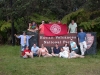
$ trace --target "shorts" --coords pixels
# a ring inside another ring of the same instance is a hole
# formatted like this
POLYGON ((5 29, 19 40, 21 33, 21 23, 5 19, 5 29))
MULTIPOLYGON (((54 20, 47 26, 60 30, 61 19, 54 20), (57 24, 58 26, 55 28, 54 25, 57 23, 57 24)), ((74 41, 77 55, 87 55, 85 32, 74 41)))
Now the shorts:
POLYGON ((33 52, 33 56, 38 56, 38 54, 34 53, 33 52))
POLYGON ((77 55, 79 52, 79 50, 77 49, 71 51, 75 51, 77 55))
POLYGON ((71 57, 75 56, 75 54, 73 50, 70 54, 70 58, 71 57))
POLYGON ((21 45, 21 51, 24 51, 26 47, 26 45, 24 46, 21 45))

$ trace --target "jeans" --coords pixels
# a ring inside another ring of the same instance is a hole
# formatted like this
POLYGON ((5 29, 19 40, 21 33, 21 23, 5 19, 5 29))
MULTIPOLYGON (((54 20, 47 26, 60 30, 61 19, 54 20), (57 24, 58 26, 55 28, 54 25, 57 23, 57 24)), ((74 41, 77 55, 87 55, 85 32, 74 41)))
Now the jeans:
POLYGON ((85 51, 86 51, 87 47, 86 41, 81 42, 79 43, 80 45, 81 55, 84 55, 85 51))

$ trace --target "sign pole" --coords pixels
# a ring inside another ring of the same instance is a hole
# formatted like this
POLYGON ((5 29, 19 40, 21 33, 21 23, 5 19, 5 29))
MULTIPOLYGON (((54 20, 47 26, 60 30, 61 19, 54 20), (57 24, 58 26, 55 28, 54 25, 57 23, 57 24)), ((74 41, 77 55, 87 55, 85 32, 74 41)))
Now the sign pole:
MULTIPOLYGON (((14 16, 15 15, 11 14, 11 29, 12 41, 12 46, 16 45, 15 44, 15 40, 14 33, 15 33, 14 28, 14 16)), ((11 12, 13 12, 13 8, 12 7, 13 3, 12 0, 10 0, 11 10, 11 12)))

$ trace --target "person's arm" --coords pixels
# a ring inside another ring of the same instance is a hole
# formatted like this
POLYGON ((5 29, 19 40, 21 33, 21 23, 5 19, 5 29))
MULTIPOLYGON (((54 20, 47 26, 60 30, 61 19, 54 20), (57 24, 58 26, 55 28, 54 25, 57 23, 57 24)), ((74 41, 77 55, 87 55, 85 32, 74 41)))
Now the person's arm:
POLYGON ((70 52, 69 47, 67 47, 68 51, 69 52, 70 52))
POLYGON ((27 35, 28 39, 29 39, 33 36, 35 35, 27 35))
POLYGON ((76 48, 76 43, 74 41, 74 46, 72 47, 76 48))
POLYGON ((68 31, 69 34, 69 27, 67 31, 68 31))
POLYGON ((87 42, 86 32, 85 35, 85 39, 87 45, 88 40, 87 42))
POLYGON ((33 54, 33 47, 31 47, 31 51, 33 54))
POLYGON ((87 40, 86 33, 85 34, 85 42, 87 40))
POLYGON ((69 23, 68 29, 68 33, 70 33, 70 25, 69 23))
POLYGON ((54 53, 53 49, 55 48, 51 47, 52 54, 53 53, 54 53))
POLYGON ((41 49, 39 49, 38 52, 39 58, 41 55, 41 49))
POLYGON ((77 24, 75 23, 76 26, 75 31, 77 34, 77 24))
POLYGON ((38 55, 39 53, 39 48, 38 46, 37 53, 38 55))
POLYGON ((38 30, 40 34, 41 30, 41 24, 39 27, 39 30, 38 30))
POLYGON ((46 47, 45 46, 45 50, 48 54, 49 53, 46 47))
POLYGON ((87 43, 87 38, 85 36, 85 40, 87 43))
POLYGON ((60 47, 58 48, 59 50, 59 52, 61 52, 60 47))
POLYGON ((35 30, 39 30, 40 29, 36 26, 35 30))
POLYGON ((77 34, 77 28, 76 26, 75 31, 77 34))
POLYGON ((78 38, 78 45, 80 41, 79 40, 79 32, 77 36, 78 38))
POLYGON ((19 38, 21 37, 15 34, 13 35, 17 38, 19 38))

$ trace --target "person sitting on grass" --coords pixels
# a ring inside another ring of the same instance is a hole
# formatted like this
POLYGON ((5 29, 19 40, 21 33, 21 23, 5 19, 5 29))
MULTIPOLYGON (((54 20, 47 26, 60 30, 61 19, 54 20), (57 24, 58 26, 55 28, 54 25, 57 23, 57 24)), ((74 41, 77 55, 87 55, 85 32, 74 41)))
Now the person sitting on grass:
POLYGON ((40 49, 39 50, 39 58, 40 56, 47 57, 51 57, 53 55, 49 54, 49 53, 46 47, 45 48, 43 44, 42 44, 40 49))
POLYGON ((69 48, 67 43, 65 43, 63 49, 67 51, 69 51, 69 48))
POLYGON ((59 53, 59 57, 66 58, 84 58, 84 56, 78 54, 77 55, 75 51, 71 51, 71 54, 68 50, 64 50, 63 48, 61 48, 61 52, 59 53))
POLYGON ((38 55, 39 51, 38 53, 39 48, 40 47, 36 46, 35 42, 31 48, 31 52, 33 53, 33 56, 38 56, 38 55))
POLYGON ((27 57, 33 58, 33 53, 32 53, 30 49, 29 51, 28 45, 23 52, 22 54, 23 58, 29 58, 27 57))
POLYGON ((52 54, 51 52, 52 56, 58 56, 60 52, 60 49, 57 43, 56 44, 54 48, 52 46, 52 54))
POLYGON ((70 58, 69 55, 69 50, 64 50, 64 48, 59 49, 62 51, 59 53, 59 57, 66 58, 70 58))
POLYGON ((71 51, 75 51, 77 55, 79 52, 76 42, 73 41, 73 39, 70 40, 71 51))

